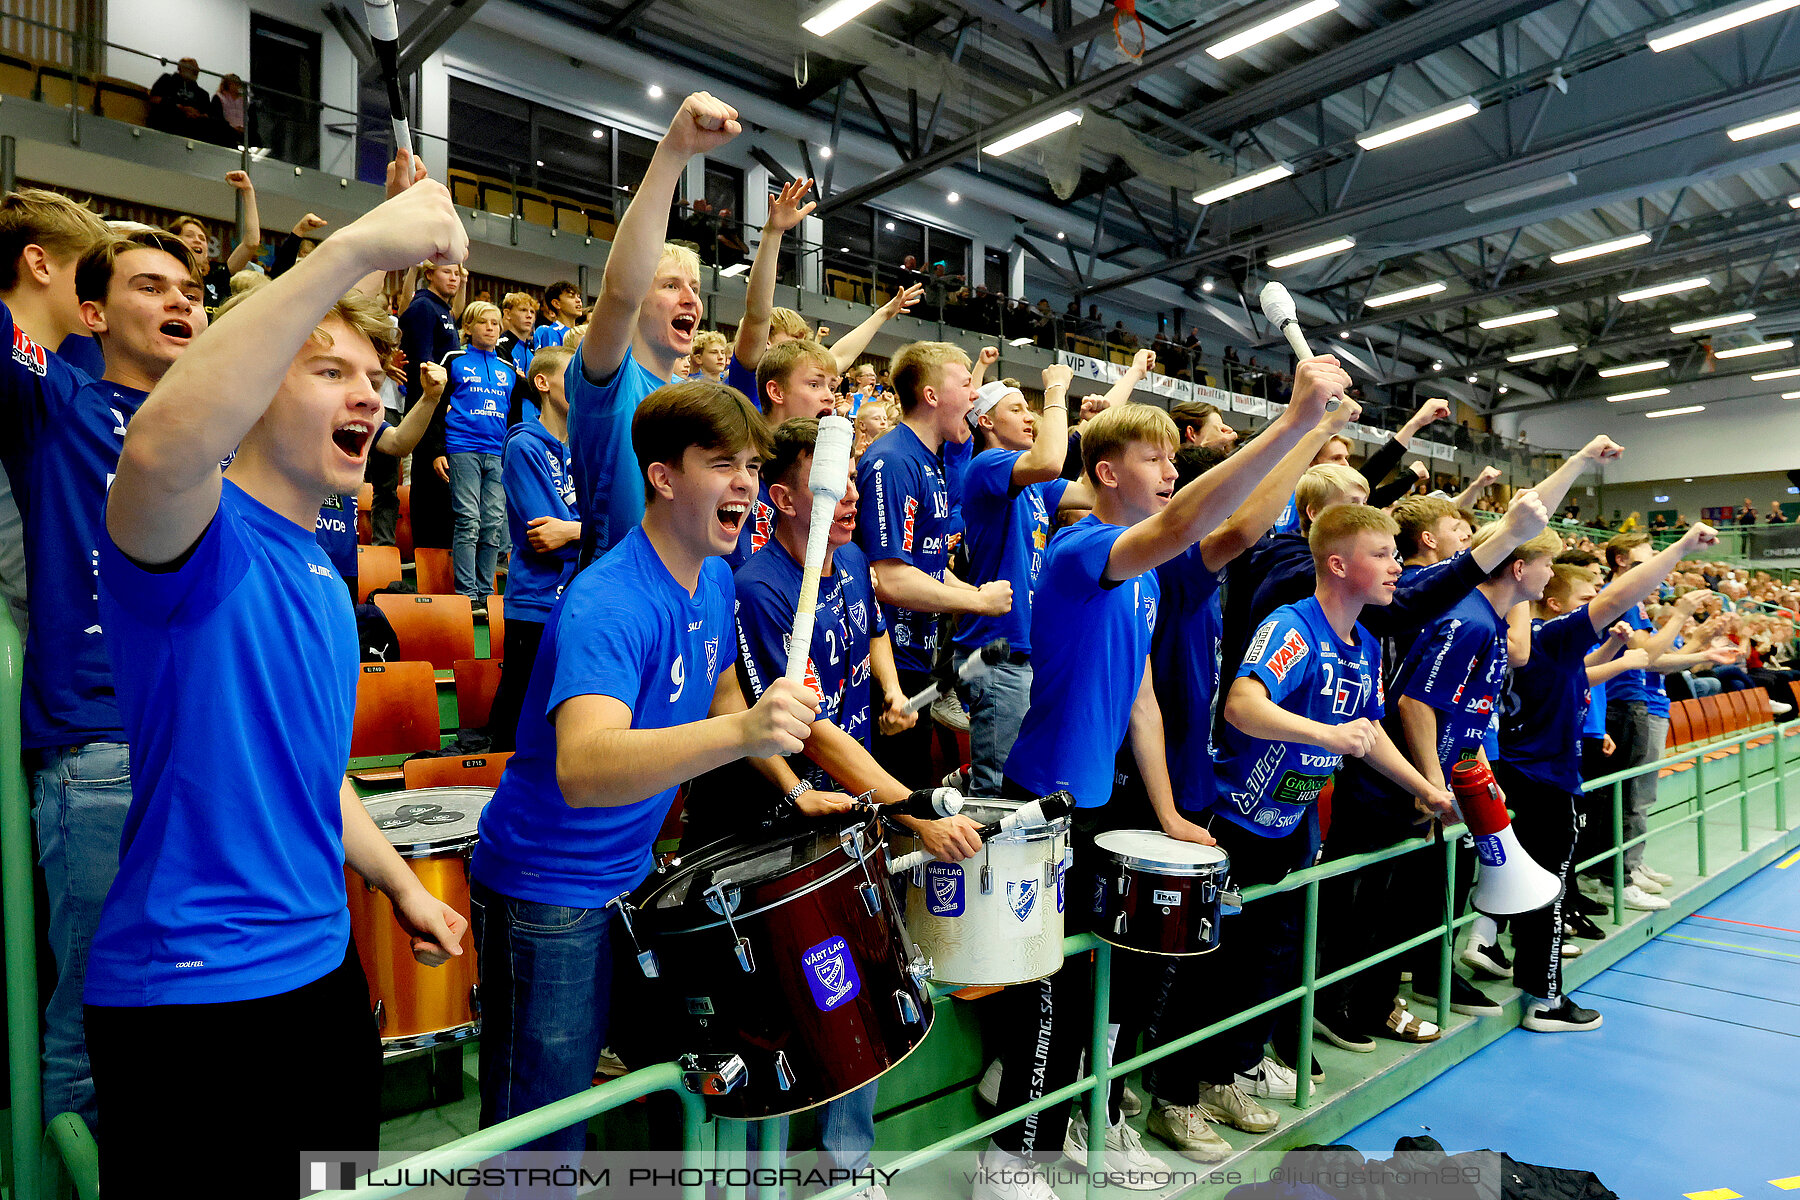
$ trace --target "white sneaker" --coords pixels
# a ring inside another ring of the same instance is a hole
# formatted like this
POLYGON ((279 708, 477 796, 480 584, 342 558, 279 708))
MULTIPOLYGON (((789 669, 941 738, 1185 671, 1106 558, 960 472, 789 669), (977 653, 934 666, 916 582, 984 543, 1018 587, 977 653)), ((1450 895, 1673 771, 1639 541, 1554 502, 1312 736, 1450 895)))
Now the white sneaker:
POLYGON ((990 1146, 980 1157, 970 1200, 1060 1200, 1044 1175, 1035 1164, 990 1146))
POLYGON ((1635 886, 1648 895, 1658 895, 1664 890, 1662 883, 1655 879, 1640 866, 1632 869, 1627 878, 1629 883, 1635 886))
POLYGON ((1266 1055, 1257 1068, 1249 1073, 1236 1073, 1235 1082, 1247 1095, 1270 1098, 1291 1100, 1297 1097, 1297 1073, 1266 1055))
POLYGON ((1650 895, 1637 885, 1633 884, 1623 888, 1623 902, 1625 907, 1644 911, 1656 911, 1670 908, 1670 902, 1658 896, 1650 895))
POLYGON ((1784 716, 1793 711, 1793 705, 1783 701, 1770 700, 1770 704, 1771 714, 1778 716, 1784 716))
POLYGON ((1196 1106, 1159 1105, 1155 1105, 1147 1122, 1147 1130, 1190 1160, 1206 1163, 1221 1162, 1232 1154, 1234 1149, 1212 1126, 1196 1106))
POLYGON ((1585 894, 1596 897, 1600 896, 1604 887, 1603 882, 1597 877, 1591 875, 1583 874, 1577 878, 1578 889, 1585 894))
POLYGON ((1565 941, 1561 944, 1560 955, 1563 959, 1579 957, 1584 953, 1585 948, 1575 943, 1565 941))
POLYGON ((952 693, 941 696, 935 701, 930 710, 930 715, 935 722, 955 731, 966 732, 970 729, 969 715, 956 695, 952 693))
MULTIPOLYGON (((1135 1128, 1122 1121, 1107 1130, 1103 1160, 1105 1179, 1109 1185, 1142 1191, 1158 1190, 1172 1182, 1172 1174, 1167 1165, 1147 1152, 1135 1128)), ((1088 1153, 1086 1119, 1078 1113, 1070 1118, 1065 1136, 1064 1154, 1085 1169, 1088 1153)))
POLYGON ((1209 1121, 1228 1125, 1248 1133, 1265 1133, 1277 1127, 1280 1119, 1276 1113, 1248 1095, 1236 1083, 1229 1085, 1216 1085, 1202 1088, 1196 1108, 1209 1121))
POLYGON ((977 1086, 977 1096, 982 1102, 991 1107, 997 1106, 1002 1075, 1002 1061, 996 1057, 987 1067, 977 1086))
POLYGON ((628 1073, 630 1069, 614 1052, 609 1046, 602 1049, 598 1059, 596 1074, 614 1078, 622 1076, 628 1073))
POLYGON ((1637 871, 1660 885, 1671 885, 1674 881, 1674 877, 1668 873, 1662 872, 1651 867, 1646 863, 1640 863, 1637 871))

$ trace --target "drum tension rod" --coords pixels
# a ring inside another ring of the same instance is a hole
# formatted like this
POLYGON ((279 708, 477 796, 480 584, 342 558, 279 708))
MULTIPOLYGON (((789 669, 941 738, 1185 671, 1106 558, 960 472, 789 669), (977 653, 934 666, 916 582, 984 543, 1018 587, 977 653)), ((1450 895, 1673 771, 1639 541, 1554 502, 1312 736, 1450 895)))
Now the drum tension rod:
POLYGON ((840 833, 840 847, 860 865, 865 878, 856 888, 870 916, 879 916, 882 910, 880 894, 870 869, 869 856, 865 855, 861 828, 850 828, 840 833))
POLYGON ((910 1025, 916 1025, 920 1023, 922 1018, 918 1005, 913 996, 903 987, 895 991, 894 995, 899 1015, 904 1022, 910 1025))
POLYGON ((608 903, 605 907, 617 906, 619 916, 637 951, 637 960, 644 977, 652 979, 659 978, 660 974, 659 962, 654 951, 643 947, 636 934, 630 914, 635 911, 625 896, 621 895, 608 903))
POLYGON ((754 973, 756 969, 750 942, 736 931, 731 909, 736 896, 727 897, 725 893, 730 886, 729 881, 722 880, 707 888, 703 895, 717 899, 716 909, 724 917, 734 941, 735 952, 741 968, 745 973, 754 973))

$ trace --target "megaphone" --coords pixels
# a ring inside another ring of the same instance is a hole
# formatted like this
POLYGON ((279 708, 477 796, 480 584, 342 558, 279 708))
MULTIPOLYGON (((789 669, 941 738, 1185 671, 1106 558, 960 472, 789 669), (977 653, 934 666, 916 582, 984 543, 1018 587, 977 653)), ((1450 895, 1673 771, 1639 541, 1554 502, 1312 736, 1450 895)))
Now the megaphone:
POLYGON ((1471 903, 1478 912, 1496 918, 1530 913, 1554 902, 1563 888, 1560 879, 1536 863, 1520 846, 1488 764, 1472 758, 1456 763, 1452 769, 1452 787, 1455 803, 1471 833, 1481 865, 1471 903))

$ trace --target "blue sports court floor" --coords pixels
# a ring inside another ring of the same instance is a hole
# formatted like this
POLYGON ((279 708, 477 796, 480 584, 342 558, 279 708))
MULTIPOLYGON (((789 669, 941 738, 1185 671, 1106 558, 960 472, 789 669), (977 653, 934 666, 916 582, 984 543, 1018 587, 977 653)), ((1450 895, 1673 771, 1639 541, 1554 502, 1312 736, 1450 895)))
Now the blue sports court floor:
POLYGON ((1603 1012, 1604 1025, 1594 1032, 1544 1035, 1516 1029, 1341 1140, 1372 1157, 1386 1157, 1399 1137, 1427 1131, 1450 1151, 1497 1148, 1521 1161, 1591 1170, 1625 1200, 1774 1200, 1800 1187, 1800 878, 1800 851, 1763 870, 1574 992, 1579 1003, 1603 1012), (1496 1104, 1496 1097, 1519 1097, 1513 1104, 1496 1104))

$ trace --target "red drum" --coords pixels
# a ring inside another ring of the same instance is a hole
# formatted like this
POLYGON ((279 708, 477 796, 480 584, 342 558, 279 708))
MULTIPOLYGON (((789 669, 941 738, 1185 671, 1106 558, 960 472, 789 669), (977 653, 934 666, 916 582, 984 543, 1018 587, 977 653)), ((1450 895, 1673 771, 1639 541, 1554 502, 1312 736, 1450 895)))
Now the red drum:
POLYGON ((673 1014, 672 1044, 681 1053, 740 1055, 747 1069, 741 1083, 710 1100, 715 1115, 743 1119, 771 1118, 810 1108, 859 1088, 895 1066, 924 1040, 934 1015, 924 981, 930 967, 911 949, 885 874, 878 823, 873 817, 839 829, 802 832, 755 844, 711 845, 652 876, 620 909, 661 1012, 673 1014))
POLYGON ((1112 830, 1097 835, 1098 869, 1096 936, 1123 948, 1162 955, 1187 956, 1202 954, 1218 948, 1222 907, 1226 894, 1229 859, 1220 848, 1181 841, 1154 830, 1112 830))

